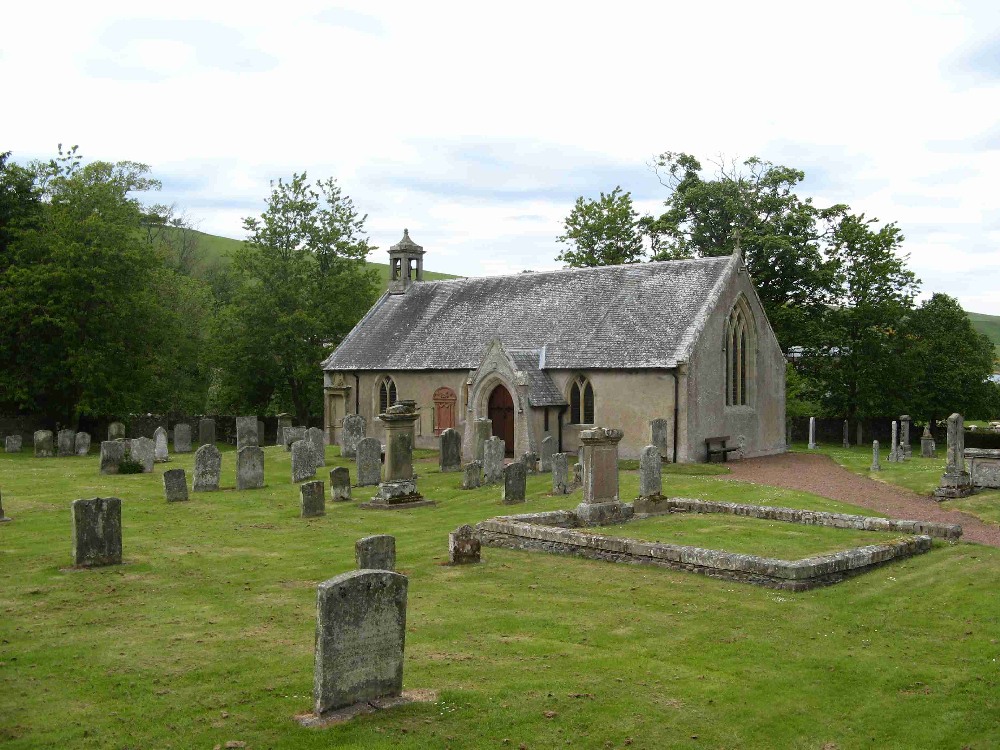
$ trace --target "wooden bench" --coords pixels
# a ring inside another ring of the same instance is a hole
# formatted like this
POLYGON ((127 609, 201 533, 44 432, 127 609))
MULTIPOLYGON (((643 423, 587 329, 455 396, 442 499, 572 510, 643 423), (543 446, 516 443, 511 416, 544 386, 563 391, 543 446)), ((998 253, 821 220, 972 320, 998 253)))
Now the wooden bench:
POLYGON ((741 451, 741 447, 737 446, 733 447, 727 447, 727 441, 731 440, 729 436, 706 437, 705 442, 709 461, 714 463, 727 462, 729 453, 741 451))

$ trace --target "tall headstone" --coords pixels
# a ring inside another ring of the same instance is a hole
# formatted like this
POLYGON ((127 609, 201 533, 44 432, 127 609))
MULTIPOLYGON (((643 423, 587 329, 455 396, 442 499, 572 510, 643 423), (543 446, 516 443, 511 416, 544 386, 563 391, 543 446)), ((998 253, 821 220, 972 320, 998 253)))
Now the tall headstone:
POLYGON ((357 481, 357 486, 369 486, 378 485, 381 480, 381 445, 379 439, 368 437, 359 441, 356 449, 357 481))
POLYGON ((462 489, 474 489, 482 486, 482 462, 477 460, 466 463, 463 469, 462 489))
POLYGON ((934 492, 935 497, 946 498, 953 498, 964 497, 972 494, 974 490, 969 472, 965 469, 964 448, 964 420, 961 414, 955 413, 948 418, 947 433, 947 461, 945 474, 941 478, 940 485, 934 492))
POLYGON ((492 427, 492 419, 480 418, 475 420, 474 425, 473 458, 480 461, 484 461, 484 446, 487 440, 493 438, 492 427))
POLYGON ((34 432, 33 438, 34 448, 34 457, 54 457, 53 438, 53 433, 48 430, 40 430, 34 432))
POLYGON ((122 564, 122 543, 121 500, 117 498, 91 498, 72 501, 72 510, 73 561, 75 566, 88 567, 122 564))
POLYGON ((21 452, 23 445, 23 440, 20 434, 8 435, 5 439, 5 453, 17 453, 21 452))
POLYGON ((552 457, 552 494, 567 494, 569 486, 569 453, 555 453, 552 457))
POLYGON ((290 415, 286 413, 277 414, 277 423, 276 440, 275 445, 280 446, 285 446, 284 437, 284 429, 292 427, 292 419, 290 415))
POLYGON ((163 472, 162 479, 164 488, 165 498, 167 502, 187 501, 189 498, 185 470, 181 468, 174 468, 163 472))
POLYGON ((337 467, 330 470, 329 475, 331 494, 331 500, 335 502, 351 501, 351 487, 349 470, 345 467, 337 467))
POLYGON ((341 456, 347 458, 355 458, 358 444, 366 435, 366 421, 364 417, 358 414, 348 414, 344 416, 340 437, 341 456))
POLYGON ((124 441, 114 440, 102 441, 100 453, 100 473, 110 475, 118 474, 120 464, 124 458, 127 445, 124 441))
POLYGON ((192 435, 191 426, 186 423, 179 423, 174 426, 173 438, 174 450, 175 453, 187 453, 192 451, 192 435))
POLYGON ((237 451, 236 470, 236 486, 238 490, 258 489, 264 487, 264 452, 262 448, 257 446, 246 446, 237 451))
POLYGON ((155 430, 153 439, 154 443, 154 461, 158 463, 169 462, 168 438, 166 429, 161 426, 155 430))
POLYGON ((810 417, 809 424, 809 434, 808 449, 813 450, 817 448, 816 439, 816 417, 810 417))
POLYGON ((539 464, 539 468, 542 473, 547 473, 552 471, 552 456, 555 452, 556 443, 553 436, 549 435, 542 439, 540 445, 539 464))
POLYGON ((70 429, 65 429, 58 431, 56 438, 58 455, 61 457, 66 457, 74 455, 75 451, 75 431, 70 429))
POLYGON ((200 446, 209 445, 214 445, 216 442, 216 424, 214 418, 201 418, 198 424, 198 441, 200 446))
POLYGON ((449 534, 449 563, 454 565, 479 563, 481 559, 481 543, 471 525, 464 525, 449 534))
POLYGON ((155 445, 153 440, 145 437, 138 437, 130 441, 129 449, 129 453, 133 461, 139 463, 142 467, 143 473, 152 473, 155 460, 155 445))
POLYGON ((300 486, 301 518, 312 517, 325 515, 325 499, 324 484, 322 480, 303 482, 300 486))
POLYGON ((658 448, 654 445, 644 447, 640 453, 640 486, 639 493, 640 497, 658 497, 662 495, 662 457, 658 448))
POLYGON ((284 429, 283 436, 286 451, 291 451, 291 446, 293 443, 307 438, 307 428, 299 426, 297 427, 288 427, 284 429))
POLYGON ((670 455, 669 450, 670 432, 669 434, 670 423, 668 419, 662 418, 650 420, 651 444, 659 450, 661 457, 670 455))
POLYGON ((311 441, 307 440, 299 440, 292 444, 291 457, 291 462, 292 482, 297 483, 315 477, 316 471, 316 462, 311 441))
POLYGON ((580 432, 580 439, 583 446, 583 499, 577 510, 577 516, 585 524, 600 524, 621 514, 624 505, 619 500, 618 446, 624 434, 620 429, 596 427, 580 432))
POLYGON ((317 619, 315 643, 314 690, 314 710, 317 715, 356 704, 400 695, 402 691, 408 579, 404 576, 390 571, 365 569, 342 574, 320 584, 317 591, 317 619))
POLYGON ((415 402, 407 400, 400 400, 379 416, 384 425, 386 441, 385 466, 385 475, 370 503, 378 505, 384 504, 397 505, 423 500, 418 492, 412 466, 412 453, 415 439, 414 432, 415 423, 419 416, 415 402))
POLYGON ((910 439, 911 416, 907 415, 900 415, 900 442, 902 450, 902 459, 907 460, 912 458, 912 447, 910 439))
POLYGON ((355 547, 356 563, 358 569, 365 569, 395 571, 396 545, 394 536, 385 534, 365 537, 356 541, 355 547))
POLYGON ((878 440, 873 440, 872 447, 872 463, 869 471, 881 471, 880 456, 880 448, 878 440))
POLYGON ((74 437, 74 450, 76 455, 81 456, 85 456, 89 454, 91 443, 91 437, 89 433, 83 432, 77 432, 74 437))
POLYGON ((439 459, 440 469, 441 473, 462 471, 462 465, 461 435, 457 430, 450 428, 443 430, 440 436, 440 450, 439 459))
POLYGON ((488 484, 492 484, 500 482, 503 477, 503 471, 505 451, 505 442, 497 436, 492 436, 483 443, 483 458, 484 482, 488 484))
POLYGON ((845 419, 843 422, 843 448, 850 448, 849 429, 849 421, 845 419))
POLYGON ((523 462, 517 461, 506 466, 503 471, 503 479, 504 479, 501 499, 503 504, 513 504, 525 502, 526 494, 526 470, 523 462))
POLYGON ((520 457, 519 462, 523 464, 525 468, 526 474, 534 474, 538 473, 538 455, 533 452, 526 452, 520 457))
POLYGON ((315 463, 316 469, 322 468, 325 464, 325 443, 323 430, 315 427, 307 428, 307 439, 311 446, 315 463))
POLYGON ((921 438, 921 456, 924 458, 935 458, 936 444, 931 434, 929 425, 926 424, 921 438))
POLYGON ((237 451, 246 446, 259 446, 258 431, 258 422, 256 416, 238 416, 236 419, 236 429, 237 451))
POLYGON ((194 467, 194 475, 192 491, 196 492, 219 490, 221 471, 221 454, 214 444, 204 444, 195 452, 194 467))
POLYGON ((115 440, 124 439, 126 435, 125 425, 119 421, 109 423, 108 430, 108 440, 115 440))
POLYGON ((898 431, 898 423, 893 420, 891 427, 891 442, 890 451, 887 457, 887 461, 892 463, 900 461, 898 446, 899 446, 898 431))

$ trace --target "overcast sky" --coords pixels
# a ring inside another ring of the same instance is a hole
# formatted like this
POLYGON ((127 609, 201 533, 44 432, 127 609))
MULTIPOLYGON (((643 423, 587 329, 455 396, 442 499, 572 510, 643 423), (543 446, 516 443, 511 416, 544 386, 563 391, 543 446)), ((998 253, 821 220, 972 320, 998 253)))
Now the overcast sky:
POLYGON ((619 185, 631 191, 641 212, 658 213, 666 192, 647 165, 658 152, 683 150, 701 158, 757 156, 806 171, 804 190, 819 205, 846 202, 856 211, 902 225, 912 266, 925 290, 952 293, 970 310, 1000 315, 1000 2, 668 2, 388 2, 148 3, 94 2, 17 2, 4 9, 0 69, 5 114, 0 120, 0 151, 13 150, 16 161, 53 156, 58 143, 79 144, 84 158, 148 162, 164 189, 149 202, 175 203, 201 230, 242 239, 242 218, 262 211, 270 180, 305 170, 314 178, 334 176, 363 212, 379 260, 406 228, 426 250, 430 270, 475 275, 555 268, 563 220, 578 195, 594 197, 619 185))

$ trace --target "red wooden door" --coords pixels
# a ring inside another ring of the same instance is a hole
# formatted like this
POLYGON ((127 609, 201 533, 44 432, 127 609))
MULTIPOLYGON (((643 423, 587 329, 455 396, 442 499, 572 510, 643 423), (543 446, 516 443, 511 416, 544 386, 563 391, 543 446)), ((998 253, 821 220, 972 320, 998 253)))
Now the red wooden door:
POLYGON ((497 385, 490 395, 488 406, 488 416, 492 421, 492 429, 493 435, 505 440, 505 452, 507 456, 514 456, 514 409, 511 395, 503 385, 497 385))
POLYGON ((457 399, 456 395, 453 390, 447 387, 441 387, 436 390, 433 397, 435 412, 435 435, 439 435, 446 429, 455 427, 455 414, 457 399))

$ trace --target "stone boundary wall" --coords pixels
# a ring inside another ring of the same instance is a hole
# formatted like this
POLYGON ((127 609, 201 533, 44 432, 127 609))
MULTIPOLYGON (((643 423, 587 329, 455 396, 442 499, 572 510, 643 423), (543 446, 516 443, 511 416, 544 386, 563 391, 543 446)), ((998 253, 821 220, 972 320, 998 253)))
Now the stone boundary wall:
MULTIPOLYGON (((896 417, 885 417, 862 420, 862 436, 864 444, 870 448, 872 440, 878 439, 885 450, 891 442, 891 423, 896 417)), ((816 417, 816 435, 818 443, 839 446, 843 440, 843 425, 844 417, 816 417)), ((981 430, 965 430, 965 446, 973 448, 1000 448, 1000 433, 981 430)), ((792 441, 803 443, 808 442, 809 416, 790 418, 792 441)), ((910 430, 910 445, 919 449, 924 423, 913 421, 910 430)), ((946 441, 946 423, 941 423, 936 429, 931 430, 940 450, 944 448, 946 441)), ((855 445, 856 435, 856 419, 849 422, 849 432, 851 445, 855 445)))

